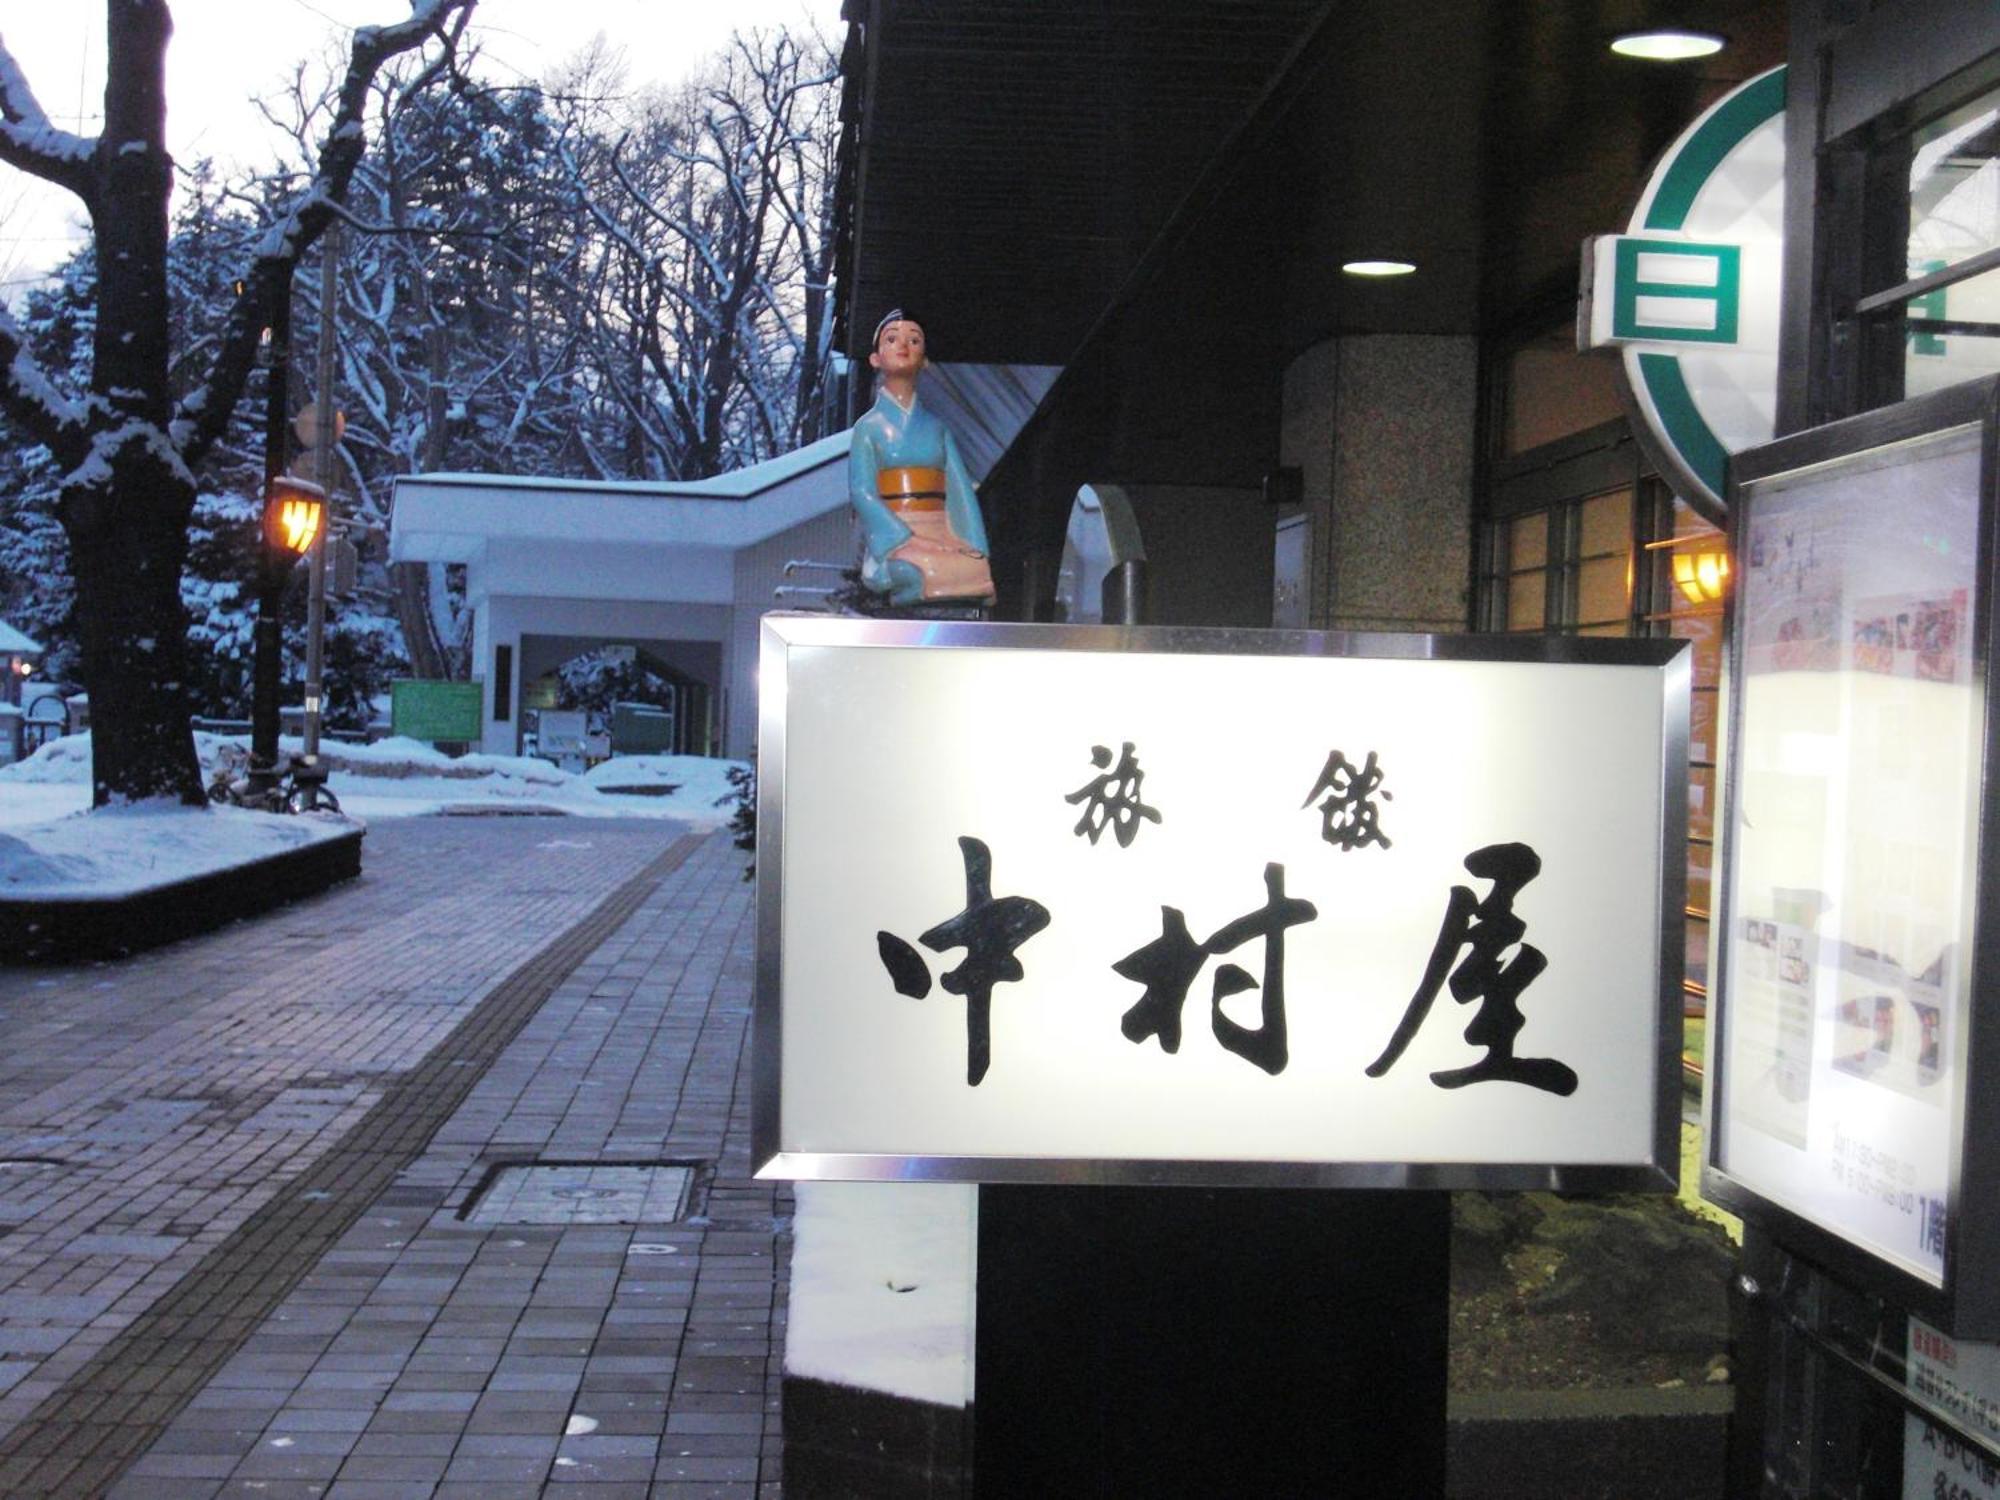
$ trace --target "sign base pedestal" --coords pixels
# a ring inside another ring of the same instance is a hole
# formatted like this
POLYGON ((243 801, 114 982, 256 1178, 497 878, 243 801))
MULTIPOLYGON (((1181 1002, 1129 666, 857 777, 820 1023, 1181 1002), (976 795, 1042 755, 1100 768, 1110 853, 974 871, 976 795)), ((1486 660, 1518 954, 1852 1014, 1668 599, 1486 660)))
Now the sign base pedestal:
POLYGON ((973 1493, 982 1500, 1030 1495, 1121 1496, 1312 1495, 1407 1497, 1444 1494, 1450 1208, 1446 1192, 982 1185, 979 1198, 973 1493))

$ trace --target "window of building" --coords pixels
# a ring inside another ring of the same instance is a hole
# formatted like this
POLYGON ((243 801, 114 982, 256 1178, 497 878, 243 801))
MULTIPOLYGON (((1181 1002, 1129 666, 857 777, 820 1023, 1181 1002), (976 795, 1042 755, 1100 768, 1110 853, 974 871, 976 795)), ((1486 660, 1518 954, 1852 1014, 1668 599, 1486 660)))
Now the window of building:
POLYGON ((1688 845, 1686 879, 1686 953, 1684 979, 1688 1033, 1684 1045, 1691 1068, 1699 1063, 1706 1009, 1719 739, 1719 692, 1722 654, 1722 602, 1729 574, 1725 538, 1713 525, 1655 480, 1650 483, 1651 539, 1644 545, 1648 583, 1643 619, 1644 634, 1690 640, 1692 656, 1689 725, 1688 845))
POLYGON ((1531 462, 1497 465, 1488 519, 1481 538, 1480 619, 1484 628, 1502 632, 1682 638, 1691 641, 1693 690, 1690 707, 1685 990, 1688 1029, 1685 1056, 1690 1073, 1698 1070, 1707 995, 1723 600, 1728 568, 1724 538, 1717 528, 1677 497, 1649 470, 1619 425, 1593 445, 1558 445, 1531 462))
POLYGON ((1911 129, 1886 130, 1869 152, 1871 186, 1863 242, 1882 247, 1868 256, 1854 310, 1864 331, 1859 407, 1874 407, 2000 371, 2000 89, 1993 88, 1911 129))

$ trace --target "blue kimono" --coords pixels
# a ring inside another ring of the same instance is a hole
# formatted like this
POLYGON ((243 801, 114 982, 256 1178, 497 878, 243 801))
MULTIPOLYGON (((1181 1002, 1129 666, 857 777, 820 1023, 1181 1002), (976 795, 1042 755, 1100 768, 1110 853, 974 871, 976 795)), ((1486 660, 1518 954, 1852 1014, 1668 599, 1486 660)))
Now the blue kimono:
POLYGON ((885 469, 942 472, 944 515, 951 537, 982 556, 989 551, 983 519, 973 486, 948 427, 914 400, 907 413, 885 389, 852 429, 848 474, 849 494, 861 527, 865 551, 861 580, 869 589, 888 594, 891 604, 906 605, 924 602, 924 577, 920 568, 889 555, 917 534, 915 527, 883 498, 877 481, 885 469))

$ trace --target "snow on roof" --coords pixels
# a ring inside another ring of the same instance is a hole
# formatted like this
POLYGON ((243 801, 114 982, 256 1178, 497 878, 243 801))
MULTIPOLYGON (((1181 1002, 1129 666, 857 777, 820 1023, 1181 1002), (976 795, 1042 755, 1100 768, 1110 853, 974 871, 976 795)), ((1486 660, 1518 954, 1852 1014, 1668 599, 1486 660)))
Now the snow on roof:
POLYGON ((0 652, 19 653, 42 653, 44 648, 25 634, 0 620, 0 652))
MULTIPOLYGON (((396 482, 390 532, 391 561, 474 562, 492 545, 519 545, 614 548, 629 559, 643 552, 677 554, 686 561, 705 553, 727 555, 847 505, 845 465, 850 435, 844 430, 791 453, 714 478, 687 482, 592 481, 468 474, 402 476, 396 482)), ((569 572, 599 572, 570 558, 569 572)), ((560 574, 566 570, 552 562, 544 571, 560 574)))
POLYGON ((618 495, 668 499, 676 498, 745 500, 818 467, 846 460, 850 431, 844 430, 794 451, 707 479, 691 481, 604 481, 466 473, 431 473, 397 477, 397 487, 473 487, 541 491, 582 496, 618 495))

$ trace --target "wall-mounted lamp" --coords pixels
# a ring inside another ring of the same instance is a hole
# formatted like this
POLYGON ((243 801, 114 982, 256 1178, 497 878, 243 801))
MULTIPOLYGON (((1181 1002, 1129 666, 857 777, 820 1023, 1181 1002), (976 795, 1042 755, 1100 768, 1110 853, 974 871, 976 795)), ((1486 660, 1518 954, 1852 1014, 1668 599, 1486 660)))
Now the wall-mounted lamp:
POLYGON ((1721 50, 1725 44, 1725 38, 1715 33, 1676 29, 1657 29, 1623 34, 1613 39, 1609 47, 1615 54, 1641 60, 1666 62, 1683 61, 1709 56, 1721 50))
POLYGON ((1721 601, 1730 571, 1727 553, 1718 547, 1687 552, 1675 551, 1671 558, 1673 581, 1690 604, 1704 606, 1721 601))
POLYGON ((1359 259, 1342 263, 1341 270, 1348 275, 1374 278, 1393 277, 1411 274, 1416 270, 1415 264, 1406 261, 1387 259, 1359 259))

